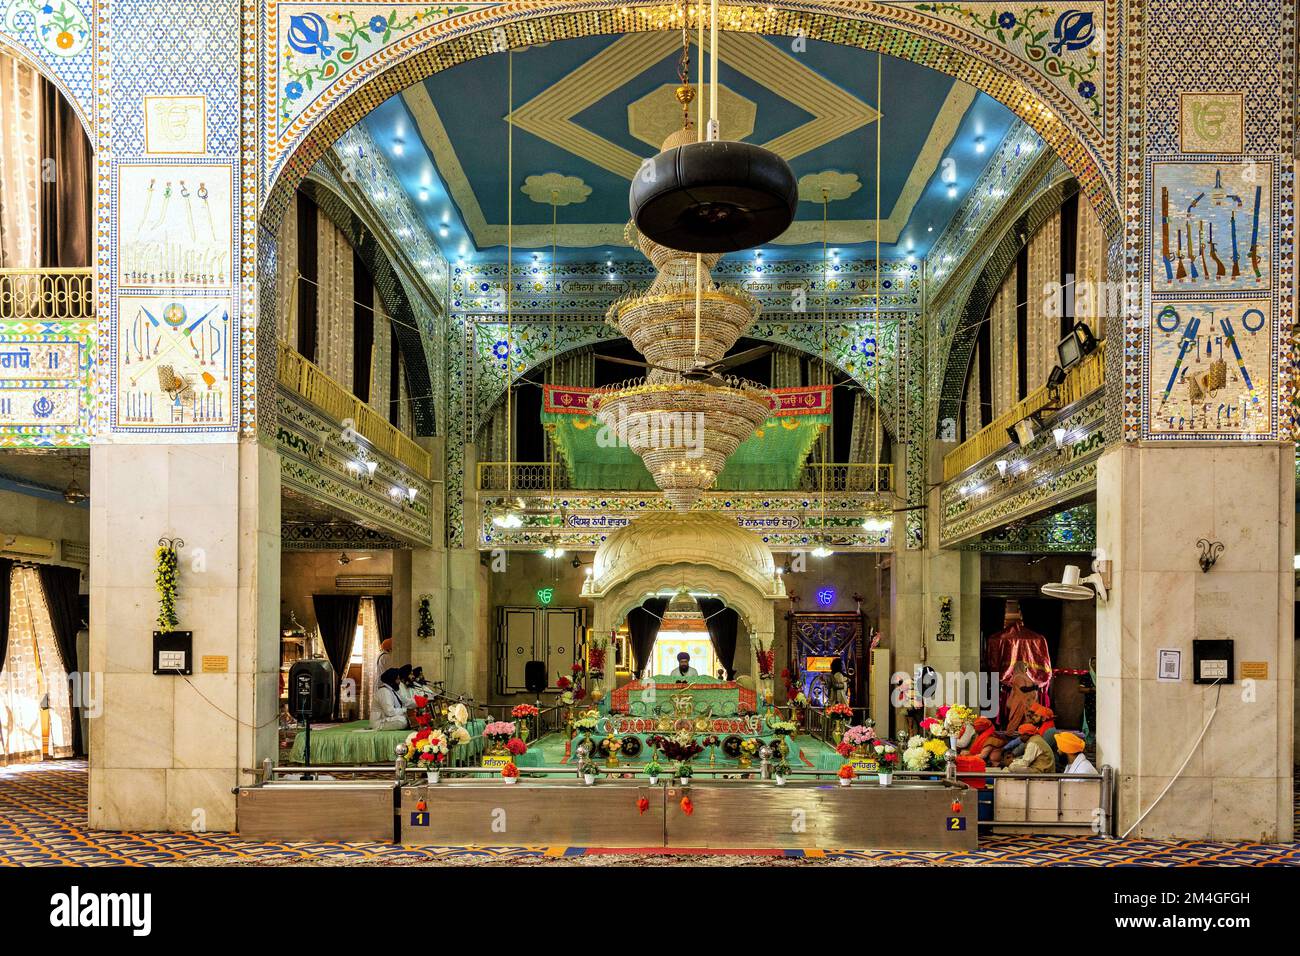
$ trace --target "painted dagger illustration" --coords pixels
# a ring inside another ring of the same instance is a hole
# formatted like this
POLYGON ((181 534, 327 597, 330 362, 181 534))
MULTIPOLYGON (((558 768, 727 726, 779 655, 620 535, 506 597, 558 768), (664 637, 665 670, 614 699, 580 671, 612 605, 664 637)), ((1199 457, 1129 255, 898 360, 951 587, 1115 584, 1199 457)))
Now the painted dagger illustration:
POLYGON ((1187 352, 1194 343, 1199 343, 1198 330, 1199 332, 1200 318, 1190 318, 1185 328, 1177 357, 1162 396, 1162 403, 1167 402, 1176 382, 1187 352))
POLYGON ((1258 404, 1259 400, 1235 337, 1234 330, 1231 321, 1225 318, 1219 320, 1220 327, 1236 359, 1243 382, 1248 390, 1252 402, 1258 404))

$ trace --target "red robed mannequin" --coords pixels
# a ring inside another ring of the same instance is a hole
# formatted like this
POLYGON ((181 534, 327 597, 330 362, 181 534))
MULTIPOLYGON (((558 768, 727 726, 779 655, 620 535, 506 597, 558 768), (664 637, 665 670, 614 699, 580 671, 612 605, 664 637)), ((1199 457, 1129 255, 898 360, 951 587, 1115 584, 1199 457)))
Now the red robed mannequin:
POLYGON ((1024 720, 1030 704, 1038 702, 1050 707, 1050 688, 1052 669, 1047 640, 1044 636, 1027 628, 1023 623, 1018 602, 1012 599, 1006 602, 1004 629, 989 637, 986 643, 986 662, 989 670, 997 674, 1002 685, 999 713, 1001 727, 1015 729, 1024 720))

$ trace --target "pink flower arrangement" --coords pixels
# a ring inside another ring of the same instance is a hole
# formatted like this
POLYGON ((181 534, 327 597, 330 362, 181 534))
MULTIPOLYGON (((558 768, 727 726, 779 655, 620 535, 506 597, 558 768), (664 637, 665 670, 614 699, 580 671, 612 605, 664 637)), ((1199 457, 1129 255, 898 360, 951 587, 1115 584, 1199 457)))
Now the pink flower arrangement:
POLYGON ((483 731, 483 735, 490 740, 504 742, 515 736, 516 730, 516 726, 514 722, 497 721, 486 724, 483 731))
POLYGON ((846 730, 842 737, 842 741, 854 747, 864 746, 876 740, 877 736, 873 728, 862 725, 853 725, 846 730))

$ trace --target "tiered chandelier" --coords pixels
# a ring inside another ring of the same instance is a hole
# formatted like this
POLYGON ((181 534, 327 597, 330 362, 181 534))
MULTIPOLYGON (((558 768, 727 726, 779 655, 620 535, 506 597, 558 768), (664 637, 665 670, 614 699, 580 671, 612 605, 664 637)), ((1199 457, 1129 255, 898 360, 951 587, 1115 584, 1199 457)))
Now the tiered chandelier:
MULTIPOLYGON (((658 272, 647 292, 622 299, 612 306, 606 317, 646 358, 647 376, 603 390, 597 396, 596 417, 639 456, 676 511, 688 512, 703 492, 713 485, 729 457, 772 414, 773 398, 764 386, 720 374, 722 369, 768 351, 767 347, 723 359, 758 316, 757 300, 740 289, 718 286, 710 275, 721 254, 678 251, 653 240, 629 223, 624 236, 649 259, 658 272)), ((696 95, 688 84, 687 46, 685 42, 677 97, 683 108, 684 128, 669 135, 662 148, 665 152, 698 140, 698 132, 690 126, 689 105, 696 95)), ((716 129, 716 92, 713 124, 716 129)))

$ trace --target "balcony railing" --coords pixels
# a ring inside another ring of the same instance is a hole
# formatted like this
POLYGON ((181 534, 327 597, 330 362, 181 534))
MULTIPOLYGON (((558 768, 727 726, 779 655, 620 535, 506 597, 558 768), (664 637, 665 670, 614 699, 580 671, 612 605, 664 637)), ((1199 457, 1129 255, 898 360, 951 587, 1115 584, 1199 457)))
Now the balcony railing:
POLYGON ((427 479, 431 473, 431 456, 427 451, 294 349, 282 342, 279 346, 278 365, 278 381, 281 386, 301 396, 341 424, 350 420, 354 430, 376 449, 400 463, 417 475, 427 479))
POLYGON ((1105 384, 1105 341, 1068 373, 1065 381, 1055 393, 1046 386, 1040 387, 991 422, 944 457, 943 470, 944 480, 949 481, 979 462, 987 458, 1008 444, 1008 428, 1038 412, 1050 408, 1054 409, 1067 407, 1100 389, 1105 384))
POLYGON ((857 492, 882 492, 892 489, 893 464, 887 463, 830 463, 808 462, 801 473, 799 490, 810 492, 820 492, 824 485, 825 491, 832 493, 857 492))
POLYGON ((88 268, 29 269, 0 268, 0 319, 10 320, 17 319, 47 320, 70 319, 89 319, 95 317, 93 269, 88 268))
MULTIPOLYGON (((477 465, 477 489, 488 491, 547 492, 553 487, 557 490, 571 490, 568 472, 562 462, 519 462, 483 461, 477 465), (554 486, 551 482, 554 469, 554 486)), ((892 487, 892 465, 883 463, 878 466, 870 463, 808 463, 802 472, 798 490, 815 493, 821 491, 824 473, 826 491, 830 493, 887 491, 892 487)))

